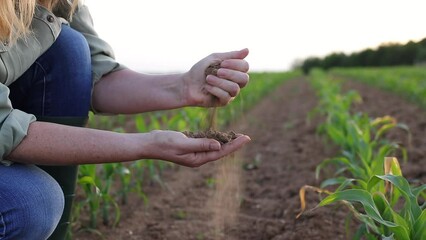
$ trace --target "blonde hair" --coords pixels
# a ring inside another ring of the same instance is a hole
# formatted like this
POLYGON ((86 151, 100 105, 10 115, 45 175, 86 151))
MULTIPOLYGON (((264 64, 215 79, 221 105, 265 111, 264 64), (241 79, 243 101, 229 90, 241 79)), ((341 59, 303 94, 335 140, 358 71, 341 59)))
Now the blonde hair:
POLYGON ((4 0, 0 7, 0 40, 4 42, 12 42, 22 35, 26 33, 31 22, 32 18, 34 12, 35 0, 4 0))
POLYGON ((34 13, 36 3, 37 3, 45 7, 51 11, 54 12, 58 11, 67 15, 62 17, 70 18, 73 12, 78 4, 78 0, 74 0, 71 5, 68 0, 2 0, 2 3, 0 5, 0 41, 14 43, 18 38, 23 36, 29 32, 29 27, 31 23, 34 13))

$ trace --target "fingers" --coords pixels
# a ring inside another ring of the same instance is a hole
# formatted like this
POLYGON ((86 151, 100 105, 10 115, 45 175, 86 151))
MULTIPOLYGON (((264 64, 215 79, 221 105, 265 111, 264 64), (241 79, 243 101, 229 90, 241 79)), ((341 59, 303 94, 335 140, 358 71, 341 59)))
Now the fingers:
POLYGON ((217 77, 224 79, 226 79, 232 81, 236 83, 242 88, 242 87, 246 86, 249 81, 249 76, 246 72, 238 70, 234 70, 226 68, 220 68, 217 72, 217 77))
POLYGON ((213 61, 219 61, 221 62, 220 67, 225 69, 234 70, 237 72, 241 72, 246 73, 249 71, 249 63, 243 59, 248 55, 248 49, 242 49, 244 50, 228 52, 224 53, 220 53, 212 54, 212 58, 216 60, 213 61))
POLYGON ((216 152, 211 152, 210 160, 216 160, 238 150, 239 149, 244 145, 251 141, 250 137, 246 135, 239 135, 237 138, 226 144, 222 145, 222 147, 220 151, 216 152))
POLYGON ((234 97, 239 94, 240 88, 239 84, 233 81, 229 81, 225 79, 220 78, 212 75, 209 75, 206 79, 207 83, 212 86, 215 87, 216 87, 224 91, 231 97, 234 97))
POLYGON ((220 68, 216 76, 212 75, 207 76, 206 80, 207 84, 205 88, 209 93, 217 97, 221 105, 225 105, 235 98, 239 93, 241 88, 245 87, 249 80, 249 76, 245 73, 227 69, 220 68))
POLYGON ((221 146, 219 142, 213 139, 203 138, 187 138, 185 141, 185 145, 183 146, 184 150, 184 151, 193 152, 200 152, 217 151, 221 149, 221 146))
POLYGON ((249 81, 249 76, 247 73, 249 67, 247 62, 243 60, 235 59, 230 59, 222 62, 221 67, 217 72, 217 76, 211 75, 207 75, 206 81, 208 84, 205 89, 210 93, 218 98, 221 105, 225 105, 231 101, 235 97, 239 94, 241 88, 245 87, 249 81))
POLYGON ((249 52, 250 51, 246 48, 243 49, 238 51, 233 51, 221 53, 217 53, 213 55, 216 55, 219 59, 223 60, 230 59, 243 59, 248 56, 249 52))
POLYGON ((231 69, 234 70, 246 73, 249 69, 249 63, 246 61, 242 59, 226 59, 228 60, 223 60, 221 63, 221 68, 231 69))
MULTIPOLYGON (((230 97, 232 96, 226 91, 218 87, 213 86, 209 85, 206 85, 205 88, 208 92, 217 98, 219 102, 219 106, 223 106, 227 104, 234 99, 234 97, 230 97)), ((213 106, 218 106, 216 101, 214 104, 213 102, 213 106)))

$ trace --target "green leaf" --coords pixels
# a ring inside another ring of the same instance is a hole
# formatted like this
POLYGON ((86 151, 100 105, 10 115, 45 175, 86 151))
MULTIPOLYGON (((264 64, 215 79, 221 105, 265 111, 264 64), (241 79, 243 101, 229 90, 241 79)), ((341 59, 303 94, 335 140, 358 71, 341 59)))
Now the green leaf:
POLYGON ((413 231, 415 234, 413 238, 415 240, 421 240, 426 239, 426 210, 423 210, 421 214, 418 219, 416 219, 413 229, 413 231))
POLYGON ((326 188, 326 187, 339 184, 340 185, 338 189, 335 191, 346 188, 349 185, 354 181, 356 180, 354 179, 350 179, 343 177, 337 177, 339 178, 334 178, 328 179, 322 182, 320 186, 320 188, 326 188))
POLYGON ((94 186, 96 186, 96 184, 93 178, 89 176, 85 176, 78 179, 78 181, 79 184, 88 184, 94 186))
POLYGON ((420 194, 426 190, 426 184, 424 184, 418 187, 413 188, 412 191, 413 193, 416 197, 417 198, 420 194))
POLYGON ((392 236, 394 235, 389 235, 391 236, 382 236, 382 238, 380 239, 385 240, 392 240, 396 239, 392 236))
MULTIPOLYGON (((382 193, 378 192, 372 194, 373 198, 373 200, 381 215, 383 216, 383 213, 385 213, 387 205, 386 203, 386 199, 382 193)), ((390 220, 389 218, 385 218, 386 220, 390 220)))
POLYGON ((351 166, 351 164, 346 158, 342 157, 336 157, 338 158, 327 159, 322 161, 316 168, 315 175, 316 179, 319 179, 319 177, 321 170, 325 167, 330 164, 337 165, 342 165, 351 166))
POLYGON ((410 240, 406 222, 398 214, 394 213, 389 204, 384 197, 377 195, 376 200, 381 205, 379 206, 383 212, 391 212, 393 216, 398 221, 393 222, 383 219, 382 215, 376 205, 376 203, 373 199, 372 195, 368 192, 364 190, 356 189, 343 190, 345 191, 336 192, 328 196, 320 202, 319 206, 323 206, 339 201, 358 202, 362 204, 367 215, 367 216, 371 218, 376 222, 388 228, 396 235, 398 240, 410 240))
POLYGON ((381 176, 377 175, 371 178, 368 184, 368 188, 369 190, 380 181, 380 179, 391 182, 400 192, 404 197, 406 200, 405 207, 404 207, 410 217, 410 219, 409 219, 411 223, 420 216, 421 212, 421 209, 417 202, 417 197, 414 195, 408 182, 405 178, 401 176, 389 175, 385 175, 381 176))
POLYGON ((139 114, 134 118, 136 127, 139 132, 147 132, 148 130, 146 126, 145 121, 142 115, 140 114, 139 114))
POLYGON ((383 125, 378 131, 376 134, 375 138, 376 142, 380 137, 391 129, 395 127, 396 125, 395 123, 391 123, 389 124, 383 125))
POLYGON ((323 206, 339 201, 358 202, 362 204, 368 216, 372 218, 377 222, 389 227, 397 227, 397 225, 391 222, 383 220, 378 210, 375 205, 370 193, 364 190, 358 189, 343 190, 345 191, 336 192, 328 196, 322 200, 319 204, 319 206, 323 206))

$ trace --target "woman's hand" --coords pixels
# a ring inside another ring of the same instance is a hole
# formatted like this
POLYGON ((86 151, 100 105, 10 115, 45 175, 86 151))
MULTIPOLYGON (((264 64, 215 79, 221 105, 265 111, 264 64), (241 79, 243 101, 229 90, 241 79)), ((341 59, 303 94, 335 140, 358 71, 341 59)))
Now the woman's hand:
POLYGON ((214 53, 208 56, 197 63, 184 76, 184 95, 187 99, 188 105, 193 106, 213 107, 214 106, 224 106, 234 99, 239 93, 241 88, 245 87, 249 80, 249 76, 247 73, 249 69, 249 63, 243 59, 249 54, 248 48, 243 50, 220 53, 214 53), (220 68, 217 72, 217 76, 211 75, 205 76, 205 69, 210 65, 216 63, 220 63, 220 68))
POLYGON ((238 137, 230 142, 222 145, 217 141, 213 139, 201 138, 190 138, 180 132, 170 131, 155 130, 149 133, 149 143, 145 145, 145 149, 143 158, 159 159, 169 161, 181 165, 189 167, 198 167, 208 162, 217 160, 237 150, 250 141, 249 137, 245 135, 238 135, 238 137))

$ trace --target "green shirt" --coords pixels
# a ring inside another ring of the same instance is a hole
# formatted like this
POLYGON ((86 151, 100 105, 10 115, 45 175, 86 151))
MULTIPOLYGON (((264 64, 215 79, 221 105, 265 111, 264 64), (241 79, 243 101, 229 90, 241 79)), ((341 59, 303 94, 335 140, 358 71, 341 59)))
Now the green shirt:
POLYGON ((50 47, 57 38, 61 30, 61 24, 68 24, 74 29, 82 33, 88 42, 91 54, 92 74, 93 84, 99 81, 103 75, 123 68, 125 67, 116 62, 113 51, 110 45, 99 37, 94 29, 92 18, 86 5, 79 5, 70 22, 61 17, 60 11, 55 15, 43 7, 38 5, 36 9, 31 25, 32 32, 11 46, 6 43, 0 42, 0 149, 0 163, 8 165, 12 163, 3 159, 22 141, 22 139, 26 136, 30 123, 36 120, 35 116, 13 108, 9 99, 9 90, 8 86, 21 76, 35 61, 39 57, 50 47))

